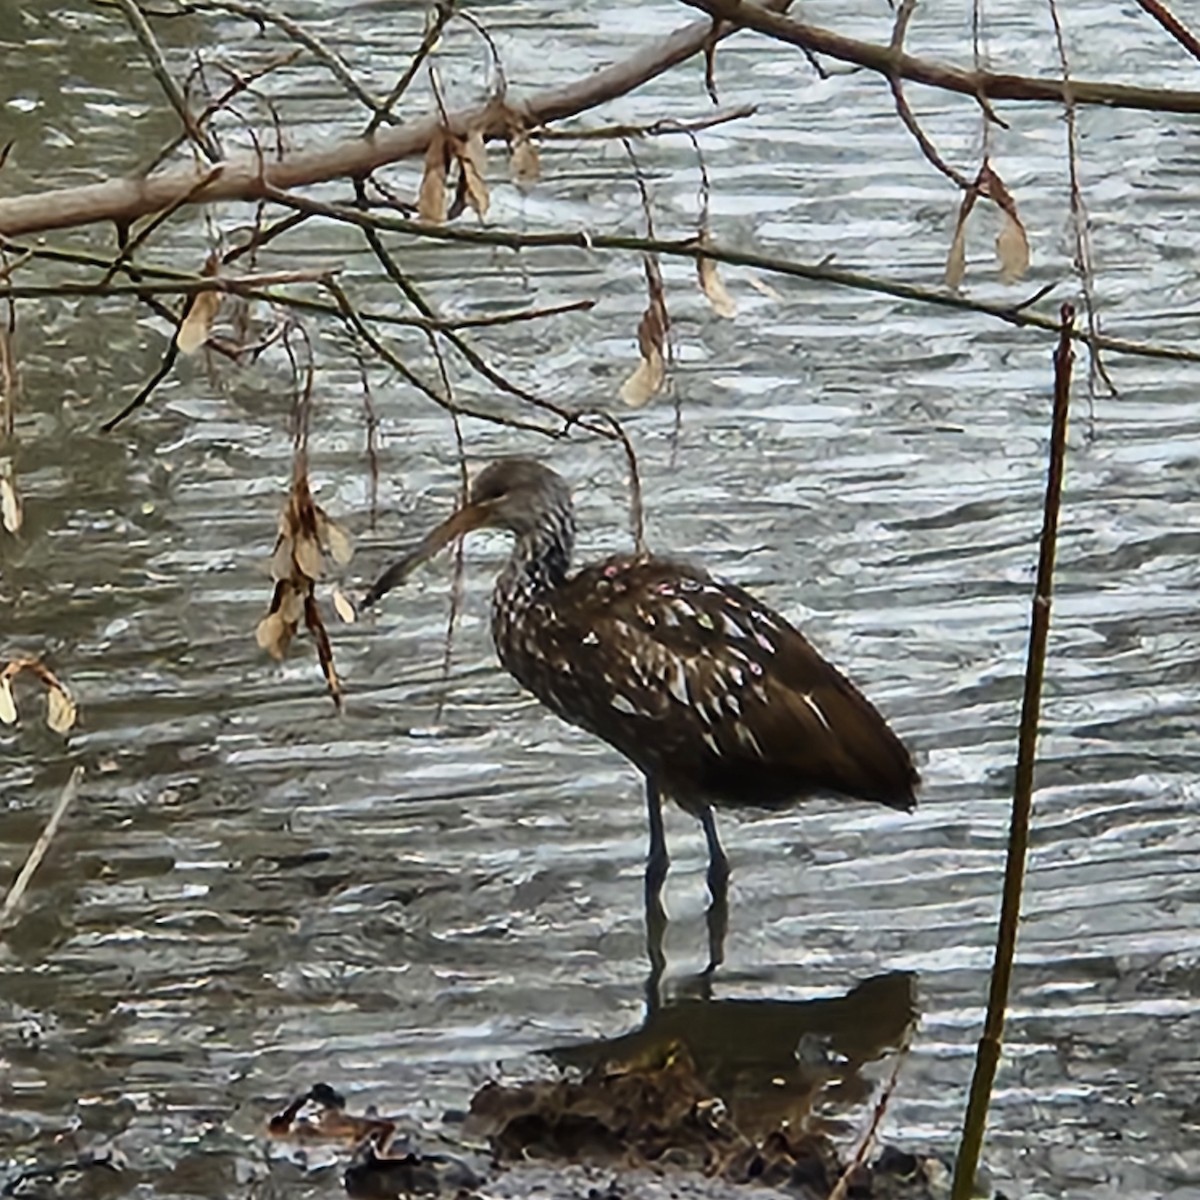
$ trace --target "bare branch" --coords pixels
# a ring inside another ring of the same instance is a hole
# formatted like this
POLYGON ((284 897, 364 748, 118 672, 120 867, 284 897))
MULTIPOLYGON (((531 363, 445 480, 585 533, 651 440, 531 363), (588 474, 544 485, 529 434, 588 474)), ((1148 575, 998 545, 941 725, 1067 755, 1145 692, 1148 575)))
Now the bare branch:
MULTIPOLYGON (((361 177, 386 164, 424 153, 442 123, 439 115, 431 115, 378 133, 372 139, 350 138, 312 150, 289 154, 280 162, 264 162, 258 154, 241 154, 225 160, 223 175, 193 196, 195 204, 228 199, 259 200, 268 189, 287 190, 343 177, 361 177)), ((193 189, 201 172, 189 167, 167 169, 144 178, 122 178, 89 185, 0 199, 0 237, 100 222, 129 222, 162 209, 193 189)), ((522 102, 521 110, 526 128, 564 119, 628 93, 699 52, 712 23, 706 19, 686 25, 619 62, 566 85, 533 93, 522 102)), ((509 135, 511 118, 503 106, 490 102, 450 113, 450 131, 462 137, 473 128, 492 140, 509 135)), ((282 24, 283 18, 268 18, 263 10, 231 0, 196 0, 198 6, 219 8, 282 24)))
MULTIPOLYGON (((890 47, 865 42, 789 18, 750 0, 682 0, 690 6, 803 49, 807 49, 887 75, 893 70, 906 80, 973 97, 1034 102, 1063 101, 1062 81, 980 71, 969 71, 903 54, 894 58, 890 47)), ((1076 81, 1073 86, 1077 104, 1183 113, 1200 113, 1200 92, 1148 88, 1109 83, 1076 81)))

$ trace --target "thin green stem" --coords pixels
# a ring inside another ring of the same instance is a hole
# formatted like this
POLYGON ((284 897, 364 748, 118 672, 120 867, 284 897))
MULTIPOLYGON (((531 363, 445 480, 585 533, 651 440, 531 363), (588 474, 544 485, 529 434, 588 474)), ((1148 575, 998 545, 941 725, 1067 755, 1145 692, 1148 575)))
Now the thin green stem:
POLYGON ((1016 776, 1000 918, 984 1028, 979 1044, 953 1180, 952 1200, 971 1200, 993 1086, 1000 1057, 1005 1016, 1012 976, 1029 837, 1040 707, 1050 621, 1057 534, 1065 460, 1070 395, 1074 309, 1069 303, 1061 306, 1060 339, 1054 356, 1055 382, 1050 451, 1036 582, 1031 614, 1030 633, 1019 733, 1016 776))

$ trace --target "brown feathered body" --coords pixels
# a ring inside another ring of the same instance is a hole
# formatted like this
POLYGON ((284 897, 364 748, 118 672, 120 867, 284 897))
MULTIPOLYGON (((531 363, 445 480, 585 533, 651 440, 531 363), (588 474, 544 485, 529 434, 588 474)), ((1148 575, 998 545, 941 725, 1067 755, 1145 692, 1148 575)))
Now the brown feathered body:
POLYGON ((492 631, 499 658, 513 676, 561 718, 606 740, 683 807, 701 812, 708 804, 778 806, 819 792, 876 802, 904 811, 913 808, 918 777, 907 751, 872 704, 785 619, 739 587, 715 579, 698 567, 657 557, 614 557, 569 575, 575 528, 569 488, 557 474, 527 460, 503 460, 482 472, 472 492, 471 505, 492 506, 503 515, 487 522, 511 529, 517 542, 493 594, 492 631))

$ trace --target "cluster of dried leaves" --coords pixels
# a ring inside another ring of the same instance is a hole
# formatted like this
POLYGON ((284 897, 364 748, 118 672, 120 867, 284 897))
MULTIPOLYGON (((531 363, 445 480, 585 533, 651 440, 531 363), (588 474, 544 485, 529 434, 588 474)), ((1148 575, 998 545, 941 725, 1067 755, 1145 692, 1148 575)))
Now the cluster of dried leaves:
MULTIPOLYGON (((475 126, 462 137, 445 127, 438 129, 428 145, 418 195, 417 210, 420 219, 436 224, 456 219, 469 207, 483 220, 489 210, 488 159, 483 126, 475 126), (457 167, 452 192, 448 184, 451 169, 457 167)), ((513 182, 523 189, 531 188, 540 176, 540 160, 537 148, 519 114, 503 102, 498 101, 506 130, 509 149, 509 170, 513 182)))
POLYGON ((1019 216, 1015 200, 989 161, 985 159, 975 180, 964 192, 958 215, 945 270, 945 282, 951 288, 957 290, 965 278, 966 255, 965 248, 967 220, 980 197, 991 200, 1000 211, 1001 225, 996 237, 996 252, 1001 278, 1004 283, 1013 283, 1024 277, 1030 265, 1030 249, 1026 232, 1019 216))
MULTIPOLYGON (((315 594, 315 583, 324 576, 326 555, 339 567, 349 562, 353 552, 349 535, 314 502, 308 482, 305 455, 299 452, 287 503, 280 514, 277 537, 271 560, 271 574, 275 584, 269 612, 256 626, 257 645, 282 661, 302 619, 314 639, 320 665, 335 704, 340 708, 343 696, 333 660, 332 648, 315 594)), ((332 598, 336 611, 346 621, 354 620, 353 605, 336 589, 332 598)))
POLYGON ((18 721, 18 712, 13 690, 13 682, 22 672, 27 672, 39 681, 45 687, 47 704, 46 723, 54 732, 66 735, 77 721, 77 707, 67 688, 47 666, 35 657, 29 656, 15 659, 7 663, 0 672, 0 723, 11 725, 18 721))

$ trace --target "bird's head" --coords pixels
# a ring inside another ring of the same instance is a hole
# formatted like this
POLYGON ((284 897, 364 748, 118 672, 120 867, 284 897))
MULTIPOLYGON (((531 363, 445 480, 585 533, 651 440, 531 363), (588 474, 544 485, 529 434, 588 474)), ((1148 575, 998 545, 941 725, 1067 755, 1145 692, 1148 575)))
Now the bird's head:
POLYGON ((388 569, 370 589, 360 604, 365 608, 403 581, 409 573, 457 538, 473 530, 488 527, 505 529, 520 538, 532 532, 550 520, 569 519, 571 511, 570 491, 565 481, 554 471, 531 459, 507 458, 495 461, 480 472, 472 484, 467 502, 431 531, 411 553, 388 569))

